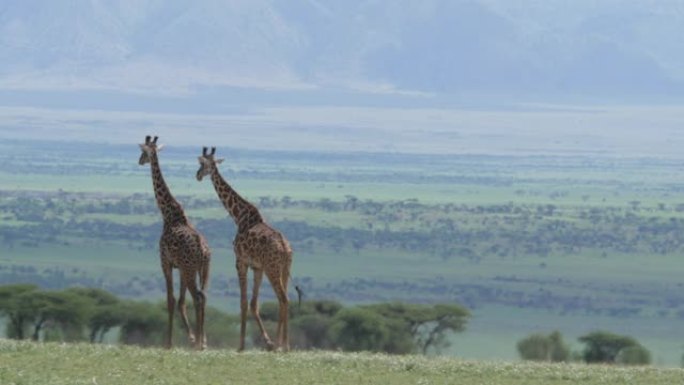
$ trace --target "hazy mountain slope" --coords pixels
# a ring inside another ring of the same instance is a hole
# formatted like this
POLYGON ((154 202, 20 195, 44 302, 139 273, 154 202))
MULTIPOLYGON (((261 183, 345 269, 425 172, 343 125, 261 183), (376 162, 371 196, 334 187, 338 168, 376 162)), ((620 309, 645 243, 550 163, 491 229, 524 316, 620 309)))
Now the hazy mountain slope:
POLYGON ((281 88, 328 87, 382 91, 402 90, 454 94, 476 94, 557 96, 566 94, 680 96, 684 77, 684 13, 681 3, 673 1, 550 1, 458 0, 390 1, 360 0, 340 1, 214 0, 180 1, 140 0, 136 1, 70 0, 55 2, 27 0, 0 4, 0 87, 6 89, 109 89, 166 93, 184 91, 201 86, 277 87, 281 88))

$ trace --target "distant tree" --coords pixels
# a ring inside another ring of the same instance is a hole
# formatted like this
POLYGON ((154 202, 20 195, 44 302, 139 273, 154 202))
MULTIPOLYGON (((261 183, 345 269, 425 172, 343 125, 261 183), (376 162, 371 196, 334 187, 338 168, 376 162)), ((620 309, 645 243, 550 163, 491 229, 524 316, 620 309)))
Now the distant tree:
POLYGON ((525 360, 541 361, 562 362, 568 361, 570 357, 570 349, 564 342, 560 332, 555 331, 548 335, 537 333, 531 335, 521 340, 517 344, 517 349, 521 358, 525 360))
MULTIPOLYGON (((405 334, 412 343, 412 347, 425 354, 431 349, 438 352, 442 349, 449 346, 448 334, 464 330, 470 313, 460 305, 448 304, 429 305, 398 303, 371 305, 365 307, 380 314, 388 321, 399 321, 399 324, 394 325, 391 329, 395 334, 401 332, 402 336, 394 336, 394 343, 400 341, 405 334)), ((403 353, 407 352, 405 347, 400 349, 395 353, 403 353)), ((391 348, 385 351, 393 352, 391 348)))
POLYGON ((57 330, 60 332, 52 335, 61 340, 76 341, 83 339, 84 335, 83 331, 93 307, 93 302, 89 299, 76 293, 67 291, 34 291, 23 294, 20 299, 27 307, 31 308, 34 316, 32 321, 33 327, 32 339, 37 341, 45 327, 49 325, 53 330, 57 330))
MULTIPOLYGON (((300 349, 325 349, 332 348, 334 345, 329 332, 333 321, 333 317, 342 309, 342 305, 336 301, 322 300, 314 301, 303 301, 300 306, 289 306, 290 328, 290 340, 292 347, 300 349)), ((278 318, 278 305, 274 302, 267 302, 261 305, 260 312, 262 319, 269 328, 274 329, 278 318)), ((252 337, 253 342, 256 346, 261 344, 261 338, 258 330, 254 330, 252 337)))
POLYGON ((28 284, 17 284, 13 285, 0 286, 0 314, 8 319, 6 334, 8 338, 17 339, 24 339, 27 333, 27 329, 29 325, 33 320, 35 316, 35 309, 25 304, 21 300, 22 295, 39 290, 36 285, 28 284))
MULTIPOLYGON (((579 338, 579 341, 586 345, 582 355, 585 362, 590 363, 616 363, 618 356, 624 349, 637 347, 644 349, 633 337, 619 335, 604 331, 595 331, 579 338)), ((623 359, 630 360, 635 355, 642 354, 627 350, 626 354, 630 356, 623 359)))
POLYGON ((356 308, 348 308, 342 310, 335 315, 330 331, 335 345, 346 351, 380 351, 390 335, 390 331, 387 326, 382 316, 368 309, 356 308))
MULTIPOLYGON (((293 346, 303 349, 317 349, 340 348, 346 350, 358 350, 381 351, 394 354, 417 352, 439 351, 448 345, 448 333, 463 331, 469 315, 467 310, 458 305, 429 305, 398 303, 386 303, 346 308, 334 301, 304 301, 300 307, 290 306, 290 331, 293 346)), ((274 328, 277 317, 277 307, 276 303, 268 302, 261 306, 260 312, 267 328, 274 328)), ((260 345, 260 333, 255 329, 252 338, 255 345, 260 345)))
MULTIPOLYGON (((239 316, 225 313, 214 307, 208 306, 205 311, 205 331, 207 339, 207 343, 210 348, 222 348, 237 347, 239 340, 239 316)), ((180 346, 185 345, 190 347, 187 337, 187 332, 183 329, 179 313, 174 324, 176 329, 174 332, 174 346, 180 346)), ((191 324, 195 323, 194 316, 195 312, 192 304, 188 304, 187 312, 190 319, 191 324)))
POLYGON ((10 285, 0 287, 0 313, 8 318, 7 333, 8 338, 24 339, 29 336, 34 340, 39 340, 47 325, 54 331, 51 335, 62 340, 79 340, 83 338, 83 330, 92 309, 92 301, 73 292, 67 291, 41 291, 34 285, 10 285))
POLYGON ((293 347, 300 349, 329 349, 335 345, 331 339, 329 331, 333 322, 332 317, 320 314, 307 314, 296 318, 291 321, 290 336, 290 340, 293 347))
POLYGON ((129 301, 123 305, 125 317, 121 327, 120 341, 125 344, 129 344, 145 346, 159 345, 166 330, 167 322, 167 316, 161 307, 150 303, 129 301))
POLYGON ((124 309, 120 300, 114 295, 104 290, 93 288, 72 288, 66 290, 89 299, 93 302, 93 308, 88 318, 89 339, 91 343, 102 342, 106 333, 113 328, 121 325, 125 318, 124 309))
POLYGON ((616 358, 616 362, 623 365, 649 365, 652 359, 650 351, 644 347, 640 345, 635 345, 637 346, 632 346, 621 349, 616 358))

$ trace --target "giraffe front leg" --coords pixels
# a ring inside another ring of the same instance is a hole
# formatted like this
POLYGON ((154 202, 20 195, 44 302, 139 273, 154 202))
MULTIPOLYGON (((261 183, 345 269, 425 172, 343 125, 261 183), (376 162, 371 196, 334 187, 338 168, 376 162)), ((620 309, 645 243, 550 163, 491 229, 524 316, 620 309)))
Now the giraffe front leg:
POLYGON ((275 349, 275 345, 270 338, 267 333, 264 326, 259 313, 258 299, 259 291, 263 275, 263 270, 254 270, 254 278, 253 293, 252 298, 250 304, 251 311, 256 321, 261 333, 261 336, 266 345, 268 350, 271 351, 275 349))

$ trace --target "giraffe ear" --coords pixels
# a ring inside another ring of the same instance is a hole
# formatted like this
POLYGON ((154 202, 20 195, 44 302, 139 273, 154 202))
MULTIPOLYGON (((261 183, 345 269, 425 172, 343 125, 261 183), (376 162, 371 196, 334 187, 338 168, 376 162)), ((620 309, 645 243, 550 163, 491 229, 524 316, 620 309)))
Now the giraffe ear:
POLYGON ((146 151, 146 145, 144 144, 139 144, 140 148, 142 151, 146 151))
POLYGON ((157 146, 157 152, 159 152, 164 148, 164 144, 161 144, 157 146))
POLYGON ((220 159, 216 159, 215 162, 217 164, 219 164, 223 162, 224 160, 224 158, 218 158, 220 159))

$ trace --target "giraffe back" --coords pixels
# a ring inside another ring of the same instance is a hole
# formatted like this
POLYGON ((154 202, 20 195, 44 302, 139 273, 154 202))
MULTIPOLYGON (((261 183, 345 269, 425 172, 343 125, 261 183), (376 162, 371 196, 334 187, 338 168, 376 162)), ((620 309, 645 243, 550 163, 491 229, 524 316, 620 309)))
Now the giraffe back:
POLYGON ((274 229, 264 221, 253 226, 247 230, 238 232, 234 241, 234 247, 238 263, 242 262, 255 269, 265 269, 275 266, 289 266, 292 260, 292 250, 290 244, 280 232, 274 229))
POLYGON ((177 223, 177 224, 164 225, 162 236, 160 240, 160 247, 162 254, 173 267, 180 268, 199 268, 209 263, 211 255, 211 251, 205 238, 190 224, 177 223))

